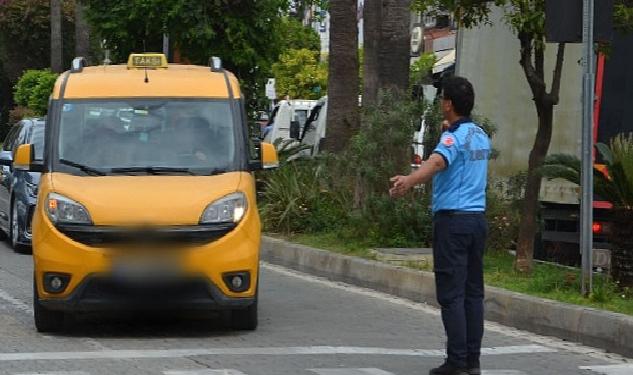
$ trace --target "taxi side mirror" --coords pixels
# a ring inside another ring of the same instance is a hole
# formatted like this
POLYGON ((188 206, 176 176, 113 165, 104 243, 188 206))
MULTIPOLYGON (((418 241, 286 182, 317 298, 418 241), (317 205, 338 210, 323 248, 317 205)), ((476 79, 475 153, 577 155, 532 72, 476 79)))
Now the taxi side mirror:
POLYGON ((278 167, 279 165, 278 155, 276 150, 273 144, 269 143, 261 143, 262 165, 264 169, 273 169, 278 167))
POLYGON ((43 163, 34 163, 35 157, 35 149, 34 145, 30 144, 24 144, 17 147, 15 152, 13 160, 13 165, 16 170, 19 170, 35 172, 42 172, 43 168, 43 163))

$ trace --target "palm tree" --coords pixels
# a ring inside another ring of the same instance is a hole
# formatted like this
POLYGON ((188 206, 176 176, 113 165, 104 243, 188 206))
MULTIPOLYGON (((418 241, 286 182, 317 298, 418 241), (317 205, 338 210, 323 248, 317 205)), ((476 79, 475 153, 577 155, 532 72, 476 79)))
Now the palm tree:
POLYGON ((379 90, 389 90, 403 93, 407 90, 409 82, 410 58, 410 12, 411 0, 365 0, 364 15, 363 41, 364 45, 363 94, 363 106, 375 104, 379 90))
POLYGON ((89 42, 89 26, 85 18, 84 10, 84 6, 80 0, 75 0, 75 6, 74 10, 75 20, 75 55, 84 57, 88 60, 90 47, 89 42))
POLYGON ((62 32, 61 27, 62 21, 61 4, 61 0, 50 0, 50 12, 51 34, 51 70, 60 74, 63 70, 62 55, 62 32))
POLYGON ((359 106, 358 99, 359 77, 358 47, 357 0, 331 0, 329 5, 330 21, 330 40, 329 63, 328 90, 327 136, 324 142, 324 149, 334 153, 338 153, 344 150, 352 137, 359 127, 359 106))
MULTIPOLYGON (((598 142, 596 146, 601 155, 606 167, 606 174, 594 168, 594 191, 599 196, 613 204, 613 228, 610 240, 613 246, 612 256, 613 276, 623 286, 633 286, 633 239, 630 234, 630 227, 633 222, 633 134, 626 135, 622 134, 611 140, 610 146, 598 142)), ((581 161, 575 156, 558 154, 547 157, 540 171, 545 178, 561 178, 580 185, 581 167, 581 161)))

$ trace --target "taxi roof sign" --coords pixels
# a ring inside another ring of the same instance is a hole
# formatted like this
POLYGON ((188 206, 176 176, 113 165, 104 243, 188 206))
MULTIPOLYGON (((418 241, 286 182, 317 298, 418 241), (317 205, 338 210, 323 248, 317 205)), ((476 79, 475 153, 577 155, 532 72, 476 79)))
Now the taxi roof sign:
POLYGON ((127 65, 128 69, 143 69, 147 68, 152 69, 166 69, 168 66, 167 60, 165 55, 160 53, 144 53, 140 54, 130 54, 127 65))

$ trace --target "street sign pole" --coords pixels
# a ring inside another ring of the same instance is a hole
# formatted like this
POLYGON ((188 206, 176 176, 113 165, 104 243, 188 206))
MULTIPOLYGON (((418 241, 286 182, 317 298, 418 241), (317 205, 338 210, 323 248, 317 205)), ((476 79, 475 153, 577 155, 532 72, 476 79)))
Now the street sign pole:
POLYGON ((590 294, 592 289, 592 259, 593 237, 592 227, 593 221, 593 126, 592 121, 593 117, 594 85, 594 0, 583 0, 583 34, 584 56, 583 94, 582 103, 583 112, 582 121, 582 162, 581 185, 582 189, 581 206, 581 226, 580 230, 581 236, 580 241, 582 256, 582 275, 581 282, 582 294, 586 296, 590 294))

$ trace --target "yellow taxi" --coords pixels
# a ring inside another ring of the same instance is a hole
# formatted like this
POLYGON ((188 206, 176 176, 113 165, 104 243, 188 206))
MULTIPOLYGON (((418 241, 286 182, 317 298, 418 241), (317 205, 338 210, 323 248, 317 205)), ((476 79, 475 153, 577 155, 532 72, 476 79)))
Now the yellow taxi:
POLYGON ((277 166, 277 155, 272 145, 259 142, 249 136, 244 98, 236 76, 222 68, 220 59, 210 58, 210 67, 168 64, 163 54, 132 54, 127 64, 88 67, 82 58, 73 59, 72 68, 60 76, 52 93, 46 130, 43 162, 34 161, 34 145, 21 145, 14 158, 16 168, 42 172, 37 204, 33 219, 34 303, 35 327, 41 332, 62 330, 67 315, 79 312, 138 309, 221 310, 229 312, 233 328, 251 330, 257 327, 260 229, 253 171, 277 166))

